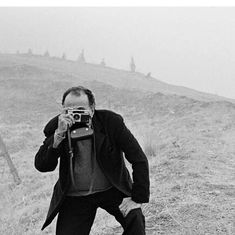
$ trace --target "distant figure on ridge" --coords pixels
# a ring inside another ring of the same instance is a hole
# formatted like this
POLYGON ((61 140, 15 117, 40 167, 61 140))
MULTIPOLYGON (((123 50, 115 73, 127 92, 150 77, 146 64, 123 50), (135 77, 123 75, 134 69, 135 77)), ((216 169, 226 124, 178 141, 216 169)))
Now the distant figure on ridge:
POLYGON ((103 58, 100 64, 101 66, 105 67, 106 65, 104 58, 103 58))
POLYGON ((86 62, 84 54, 84 49, 82 49, 82 52, 80 54, 78 58, 78 62, 85 63, 86 63, 86 62))
POLYGON ((28 55, 32 55, 33 54, 32 49, 29 48, 27 53, 28 55))
POLYGON ((65 60, 66 60, 66 54, 64 52, 62 55, 62 59, 65 60))
POLYGON ((132 58, 131 56, 130 68, 131 72, 135 72, 136 66, 134 60, 133 56, 132 58))
POLYGON ((47 49, 46 52, 44 54, 45 57, 50 57, 50 55, 47 49))

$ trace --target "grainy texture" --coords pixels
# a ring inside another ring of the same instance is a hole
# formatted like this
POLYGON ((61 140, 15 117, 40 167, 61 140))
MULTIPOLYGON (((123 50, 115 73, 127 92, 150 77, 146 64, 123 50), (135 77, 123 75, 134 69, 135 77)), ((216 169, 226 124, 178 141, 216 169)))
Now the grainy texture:
MULTIPOLYGON (((0 234, 9 235, 21 235, 54 234, 55 228, 55 220, 44 232, 39 232, 45 218, 54 184, 57 178, 57 172, 43 174, 36 171, 33 166, 34 156, 44 137, 42 131, 45 124, 49 119, 59 112, 59 104, 62 92, 75 83, 88 86, 93 90, 97 98, 98 108, 109 108, 123 115, 127 125, 134 133, 146 152, 150 163, 151 177, 151 199, 149 204, 144 205, 143 211, 146 217, 146 227, 147 235, 164 234, 193 234, 235 234, 235 161, 234 157, 235 153, 235 105, 222 99, 216 100, 212 97, 208 99, 193 94, 194 98, 161 92, 148 92, 144 90, 132 90, 104 83, 100 82, 83 82, 80 77, 89 76, 91 80, 94 71, 102 77, 103 73, 116 73, 112 79, 136 79, 136 76, 124 71, 107 71, 88 64, 90 71, 81 65, 79 74, 71 76, 53 69, 53 60, 46 60, 45 64, 50 63, 51 70, 41 68, 35 57, 31 60, 38 66, 25 65, 25 60, 16 68, 15 63, 8 58, 7 67, 0 62, 0 109, 5 111, 0 114, 0 133, 4 141, 22 180, 19 186, 14 185, 7 164, 4 159, 0 158, 0 221, 0 234)), ((99 210, 91 234, 94 235, 110 235, 121 234, 122 229, 114 219, 104 211, 99 210)), ((144 83, 146 78, 140 74, 137 78, 144 83)))

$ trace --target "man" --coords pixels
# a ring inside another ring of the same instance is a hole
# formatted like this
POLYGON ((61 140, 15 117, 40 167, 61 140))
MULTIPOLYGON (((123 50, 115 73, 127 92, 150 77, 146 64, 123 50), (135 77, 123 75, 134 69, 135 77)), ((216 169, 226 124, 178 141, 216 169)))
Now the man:
POLYGON ((69 88, 64 94, 62 100, 63 112, 51 120, 44 129, 44 133, 46 138, 35 157, 35 165, 36 169, 42 172, 46 172, 53 171, 56 167, 60 158, 59 171, 59 178, 55 186, 46 220, 42 228, 42 230, 51 223, 58 212, 56 231, 56 235, 84 235, 89 234, 98 207, 102 208, 115 217, 122 226, 126 235, 140 235, 145 234, 145 224, 144 217, 141 210, 141 204, 149 202, 149 171, 147 159, 138 142, 124 124, 123 119, 120 115, 108 110, 95 110, 95 99, 91 91, 81 86, 69 88), (79 110, 86 111, 84 118, 85 125, 69 110, 79 110), (132 164, 133 174, 131 179, 123 158, 123 152, 126 159, 132 164))

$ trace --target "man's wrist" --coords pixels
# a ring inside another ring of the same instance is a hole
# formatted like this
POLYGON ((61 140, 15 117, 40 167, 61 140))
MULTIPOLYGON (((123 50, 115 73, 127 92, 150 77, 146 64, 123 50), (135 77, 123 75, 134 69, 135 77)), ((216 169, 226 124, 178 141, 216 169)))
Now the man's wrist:
POLYGON ((61 131, 58 129, 55 130, 55 135, 59 136, 57 137, 65 138, 65 132, 61 131))
POLYGON ((63 141, 64 138, 65 140, 65 133, 63 132, 59 132, 59 131, 57 128, 54 134, 54 137, 53 148, 57 148, 59 144, 63 141))

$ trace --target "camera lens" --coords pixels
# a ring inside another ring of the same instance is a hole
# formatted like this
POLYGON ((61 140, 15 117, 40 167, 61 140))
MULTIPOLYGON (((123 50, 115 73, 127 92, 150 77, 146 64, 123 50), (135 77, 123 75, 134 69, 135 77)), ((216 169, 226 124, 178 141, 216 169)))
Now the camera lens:
POLYGON ((74 114, 73 117, 75 121, 78 121, 80 119, 80 115, 78 114, 74 114))

